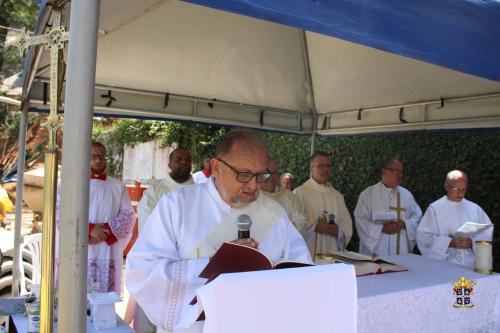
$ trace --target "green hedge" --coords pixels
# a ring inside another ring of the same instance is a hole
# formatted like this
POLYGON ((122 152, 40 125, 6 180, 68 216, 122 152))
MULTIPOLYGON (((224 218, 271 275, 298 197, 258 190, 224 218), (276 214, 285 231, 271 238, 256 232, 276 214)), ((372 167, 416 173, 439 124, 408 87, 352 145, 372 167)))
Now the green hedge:
MULTIPOLYGON (((376 183, 379 179, 378 165, 385 157, 396 155, 404 162, 405 174, 402 185, 412 192, 424 212, 430 203, 444 195, 443 183, 447 172, 454 169, 464 170, 469 177, 468 199, 479 204, 486 212, 493 223, 500 220, 500 130, 468 130, 466 131, 430 131, 400 134, 371 135, 331 137, 317 137, 315 150, 323 150, 332 154, 333 169, 332 184, 344 194, 347 206, 352 215, 359 195, 367 186, 376 183)), ((270 152, 280 165, 280 171, 293 173, 297 179, 296 184, 302 184, 309 176, 310 137, 265 133, 270 152)), ((500 242, 495 242, 494 247, 495 270, 500 272, 500 242)), ((348 247, 357 251, 358 239, 356 234, 348 247)), ((496 228, 494 238, 500 240, 500 228, 496 228)))

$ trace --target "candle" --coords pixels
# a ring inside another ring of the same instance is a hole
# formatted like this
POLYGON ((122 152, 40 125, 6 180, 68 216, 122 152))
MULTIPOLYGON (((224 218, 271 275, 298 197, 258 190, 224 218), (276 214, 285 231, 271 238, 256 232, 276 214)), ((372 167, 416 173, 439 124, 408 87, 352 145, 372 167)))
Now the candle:
POLYGON ((479 273, 486 274, 492 274, 492 241, 475 241, 475 271, 479 273))

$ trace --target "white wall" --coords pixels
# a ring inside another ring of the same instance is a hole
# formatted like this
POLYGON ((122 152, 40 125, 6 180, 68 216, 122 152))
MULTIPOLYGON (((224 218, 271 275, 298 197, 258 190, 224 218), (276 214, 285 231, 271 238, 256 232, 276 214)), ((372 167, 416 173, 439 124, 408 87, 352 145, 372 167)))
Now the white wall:
POLYGON ((137 144, 133 147, 125 147, 123 162, 123 180, 126 184, 138 179, 147 184, 149 180, 153 178, 158 179, 164 178, 168 174, 170 170, 168 166, 168 159, 170 152, 176 147, 169 147, 161 148, 161 142, 158 140, 137 144))

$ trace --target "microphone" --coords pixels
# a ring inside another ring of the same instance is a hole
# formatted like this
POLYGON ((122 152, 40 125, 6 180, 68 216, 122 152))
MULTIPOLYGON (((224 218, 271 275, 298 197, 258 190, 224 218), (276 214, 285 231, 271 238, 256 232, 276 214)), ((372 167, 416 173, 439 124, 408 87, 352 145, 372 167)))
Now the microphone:
POLYGON ((250 238, 250 228, 252 223, 251 218, 249 215, 245 214, 240 214, 237 219, 238 239, 243 239, 250 238))

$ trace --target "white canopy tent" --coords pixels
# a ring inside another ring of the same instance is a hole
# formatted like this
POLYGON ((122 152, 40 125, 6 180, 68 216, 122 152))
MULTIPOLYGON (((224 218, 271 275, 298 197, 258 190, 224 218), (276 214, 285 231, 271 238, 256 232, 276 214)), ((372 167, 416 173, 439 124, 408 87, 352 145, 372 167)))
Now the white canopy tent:
MULTIPOLYGON (((440 128, 500 127, 500 82, 486 79, 328 36, 266 21, 178 1, 145 0, 104 1, 101 6, 96 74, 95 113, 101 115, 188 120, 220 124, 237 125, 296 133, 343 134, 440 128), (107 107, 109 100, 108 92, 116 99, 107 107), (406 123, 399 119, 400 107, 404 107, 402 118, 406 123), (317 125, 313 127, 315 112, 317 116, 317 125)), ((43 69, 35 78, 29 93, 31 109, 44 109, 44 84, 48 80, 47 61, 45 53, 36 69, 43 69)))
MULTIPOLYGON (((65 20, 71 34, 69 43, 67 85, 65 90, 64 149, 62 174, 61 235, 60 266, 59 331, 84 332, 86 264, 88 197, 88 159, 93 114, 143 118, 182 120, 240 126, 302 134, 347 134, 425 129, 482 128, 500 128, 500 71, 497 60, 500 46, 490 42, 499 36, 500 6, 496 0, 473 1, 407 2, 411 12, 388 11, 393 16, 386 20, 370 16, 364 6, 379 14, 378 2, 358 4, 354 1, 330 2, 299 0, 289 9, 290 3, 281 1, 191 0, 207 5, 266 19, 262 20, 183 2, 162 0, 106 0, 87 0, 68 3, 65 20), (440 27, 424 24, 433 22, 432 5, 446 15, 440 27), (453 21, 454 14, 460 16, 467 24, 453 21), (454 47, 458 55, 464 53, 470 61, 453 55, 454 47), (418 23, 409 35, 408 22, 418 23), (400 37, 394 42, 384 37, 392 34, 400 37), (464 32, 465 39, 454 33, 446 36, 446 32, 464 32), (421 30, 431 43, 422 42, 421 30), (355 6, 360 10, 354 15, 349 15, 355 6), (345 4, 353 7, 343 12, 345 4)), ((24 120, 28 111, 42 111, 48 108, 48 57, 38 48, 30 50, 25 65, 22 105, 24 120)), ((42 33, 51 21, 51 7, 43 3, 35 34, 42 33)), ((21 125, 18 169, 21 174, 24 167, 24 145, 25 127, 21 125)), ((390 5, 400 10, 400 2, 386 1, 390 5)))

